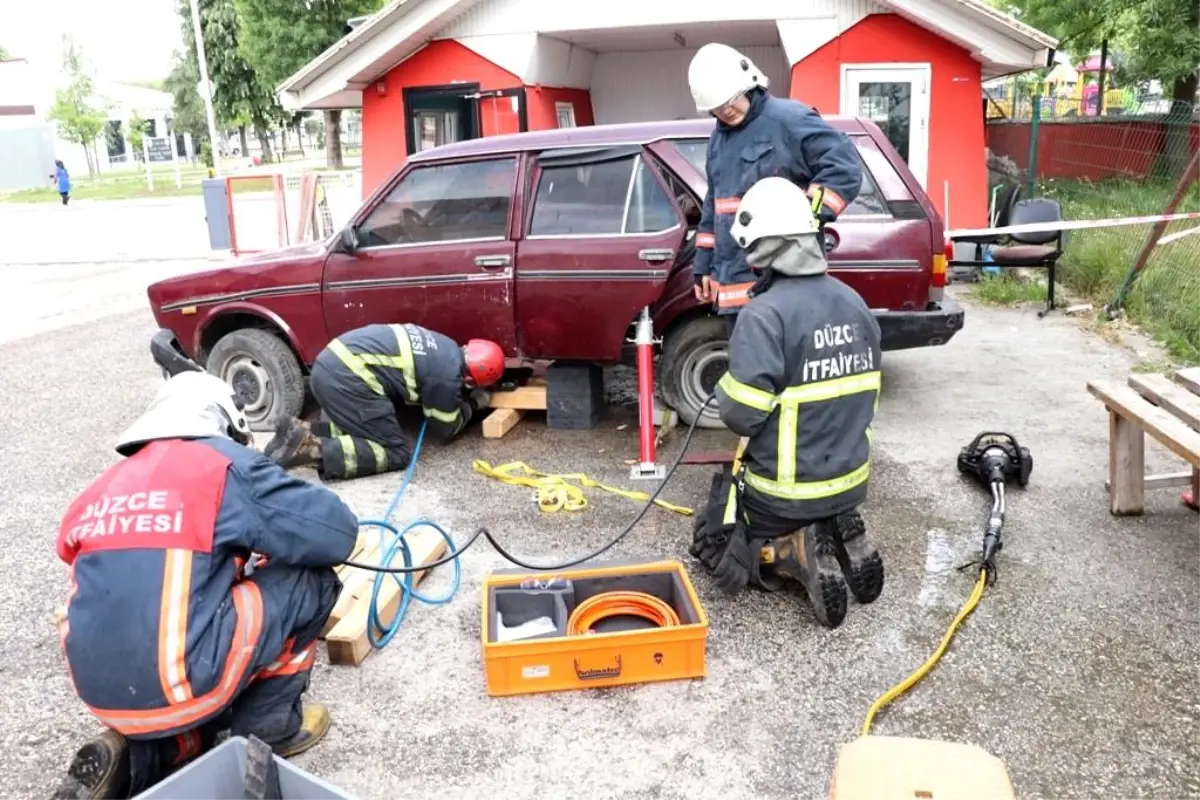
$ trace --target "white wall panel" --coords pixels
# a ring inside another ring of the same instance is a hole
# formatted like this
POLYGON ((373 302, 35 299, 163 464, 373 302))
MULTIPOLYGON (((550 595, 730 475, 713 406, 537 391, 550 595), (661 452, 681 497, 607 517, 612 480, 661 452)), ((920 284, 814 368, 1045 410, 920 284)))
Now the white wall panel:
MULTIPOLYGON (((596 124, 698 118, 688 85, 687 70, 695 49, 676 49, 663 51, 602 53, 597 56, 591 83, 591 95, 596 124)), ((769 79, 771 93, 782 98, 788 95, 790 69, 782 47, 743 47, 744 52, 762 69, 769 79)))
POLYGON ((584 89, 589 89, 592 81, 597 54, 585 48, 546 36, 539 36, 529 72, 525 79, 528 84, 584 89))
POLYGON ((728 0, 605 0, 601 2, 585 2, 566 0, 485 0, 457 19, 441 33, 442 38, 537 31, 544 33, 559 31, 599 30, 612 28, 746 20, 805 19, 862 15, 882 9, 872 0, 758 0, 731 4, 728 0))
POLYGON ((509 34, 488 35, 457 37, 458 42, 494 64, 512 73, 528 83, 527 77, 534 59, 538 36, 534 33, 515 33, 509 34))

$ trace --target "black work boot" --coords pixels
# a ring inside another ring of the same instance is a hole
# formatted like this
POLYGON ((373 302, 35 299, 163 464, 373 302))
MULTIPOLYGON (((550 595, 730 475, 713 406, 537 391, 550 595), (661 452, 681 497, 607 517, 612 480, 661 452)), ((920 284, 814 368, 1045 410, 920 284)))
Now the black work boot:
POLYGON ((320 440, 312 432, 308 423, 295 419, 290 419, 277 425, 275 435, 263 451, 266 456, 285 469, 315 464, 320 460, 320 440))
POLYGON ((856 601, 862 604, 869 604, 880 596, 884 583, 884 565, 878 550, 867 538, 865 522, 857 511, 850 511, 825 522, 833 528, 836 548, 836 556, 847 584, 856 601))
POLYGON ((128 797, 130 782, 130 764, 128 746, 124 737, 115 731, 109 730, 86 744, 77 751, 67 773, 53 795, 54 800, 111 800, 128 797))
POLYGON ((841 625, 846 615, 848 602, 847 588, 837 561, 835 544, 831 528, 815 522, 787 536, 775 538, 766 549, 772 560, 768 567, 777 575, 797 581, 804 587, 810 599, 816 618, 821 625, 832 629, 841 625))
POLYGON ((302 720, 300 729, 288 739, 272 744, 272 748, 275 754, 282 758, 290 758, 305 752, 312 748, 324 738, 330 727, 331 720, 329 712, 324 705, 314 702, 304 703, 302 714, 302 720))

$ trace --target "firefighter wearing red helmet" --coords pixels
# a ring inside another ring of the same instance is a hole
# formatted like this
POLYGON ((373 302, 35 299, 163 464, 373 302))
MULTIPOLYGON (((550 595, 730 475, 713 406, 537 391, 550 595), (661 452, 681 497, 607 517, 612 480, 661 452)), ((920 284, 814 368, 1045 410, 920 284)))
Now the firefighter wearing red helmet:
POLYGON ((431 436, 445 442, 460 433, 479 409, 488 406, 487 388, 499 383, 505 368, 504 352, 496 342, 474 338, 462 346, 443 334, 412 324, 373 324, 350 331, 334 339, 318 355, 311 368, 310 391, 323 411, 321 422, 310 424, 298 419, 282 420, 264 454, 285 468, 315 464, 321 479, 349 479, 407 468, 413 451, 400 425, 395 408, 401 404, 421 407, 431 436))

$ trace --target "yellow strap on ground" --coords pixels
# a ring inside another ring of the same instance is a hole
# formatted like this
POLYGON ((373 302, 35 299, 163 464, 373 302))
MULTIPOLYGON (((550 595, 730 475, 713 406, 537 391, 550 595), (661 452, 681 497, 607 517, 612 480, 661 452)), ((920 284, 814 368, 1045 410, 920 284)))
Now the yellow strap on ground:
MULTIPOLYGON (((644 492, 622 489, 603 484, 582 473, 556 474, 545 473, 535 470, 523 462, 511 462, 494 466, 485 461, 476 459, 473 463, 473 469, 480 474, 510 485, 527 486, 536 490, 539 507, 543 512, 568 511, 581 511, 589 505, 582 488, 595 488, 633 500, 644 502, 650 500, 650 495, 644 492)), ((695 514, 693 509, 673 504, 657 498, 655 504, 669 511, 687 516, 695 514)))

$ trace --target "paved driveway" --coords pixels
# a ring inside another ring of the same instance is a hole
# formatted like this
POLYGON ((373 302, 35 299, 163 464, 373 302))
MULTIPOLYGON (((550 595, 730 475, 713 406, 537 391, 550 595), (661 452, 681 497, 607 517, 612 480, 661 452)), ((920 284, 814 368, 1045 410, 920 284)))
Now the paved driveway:
MULTIPOLYGON (((1110 518, 1104 496, 1107 423, 1102 409, 1084 390, 1086 379, 1124 374, 1134 360, 1063 319, 969 306, 966 331, 942 349, 888 355, 867 521, 884 554, 889 575, 882 599, 867 608, 853 606, 844 627, 832 632, 817 628, 806 605, 791 596, 722 596, 698 570, 692 573, 711 619, 706 680, 510 699, 488 699, 480 670, 479 589, 481 575, 502 561, 484 546, 463 556, 463 589, 448 607, 414 607, 395 642, 357 668, 316 666, 311 694, 331 707, 335 722, 327 741, 298 763, 362 798, 504 797, 823 797, 838 744, 854 737, 871 700, 922 662, 971 588, 971 578, 953 569, 977 552, 986 500, 981 490, 960 481, 953 465, 958 449, 984 427, 1011 430, 1031 447, 1036 461, 1030 488, 1012 494, 1000 578, 934 675, 877 720, 876 733, 976 742, 1007 761, 1019 797, 1179 797, 1200 794, 1196 665, 1200 656, 1198 519, 1170 491, 1152 493, 1145 518, 1110 518)), ((49 616, 65 592, 65 571, 52 549, 58 520, 72 496, 114 459, 113 439, 146 403, 160 380, 145 351, 152 318, 114 300, 111 314, 79 324, 65 314, 31 338, 7 329, 0 347, 6 476, 0 484, 0 524, 8 550, 0 563, 0 714, 6 721, 0 758, 5 797, 45 796, 80 740, 95 730, 69 688, 49 616)), ((482 441, 477 430, 424 456, 400 518, 434 517, 460 537, 483 522, 529 559, 565 559, 603 541, 637 509, 629 500, 599 494, 582 514, 540 515, 527 491, 493 483, 471 472, 471 459, 525 460, 543 470, 582 471, 620 485, 638 445, 629 410, 617 409, 597 432, 548 431, 535 417, 500 441, 482 441)), ((684 557, 691 521, 656 510, 615 553, 618 557, 684 557)), ((399 480, 385 475, 337 487, 361 515, 379 513, 399 480)), ((663 495, 676 502, 699 503, 708 482, 708 468, 683 468, 663 495)), ((9 273, 9 297, 31 297, 21 278, 34 273, 9 273)), ((75 277, 80 294, 111 279, 84 272, 75 277)), ((696 448, 714 449, 729 438, 712 432, 697 435, 696 448)), ((425 586, 433 593, 446 588, 450 570, 442 567, 425 586)), ((1152 468, 1175 467, 1156 449, 1147 457, 1152 468)), ((124 277, 135 296, 144 273, 124 277)))

